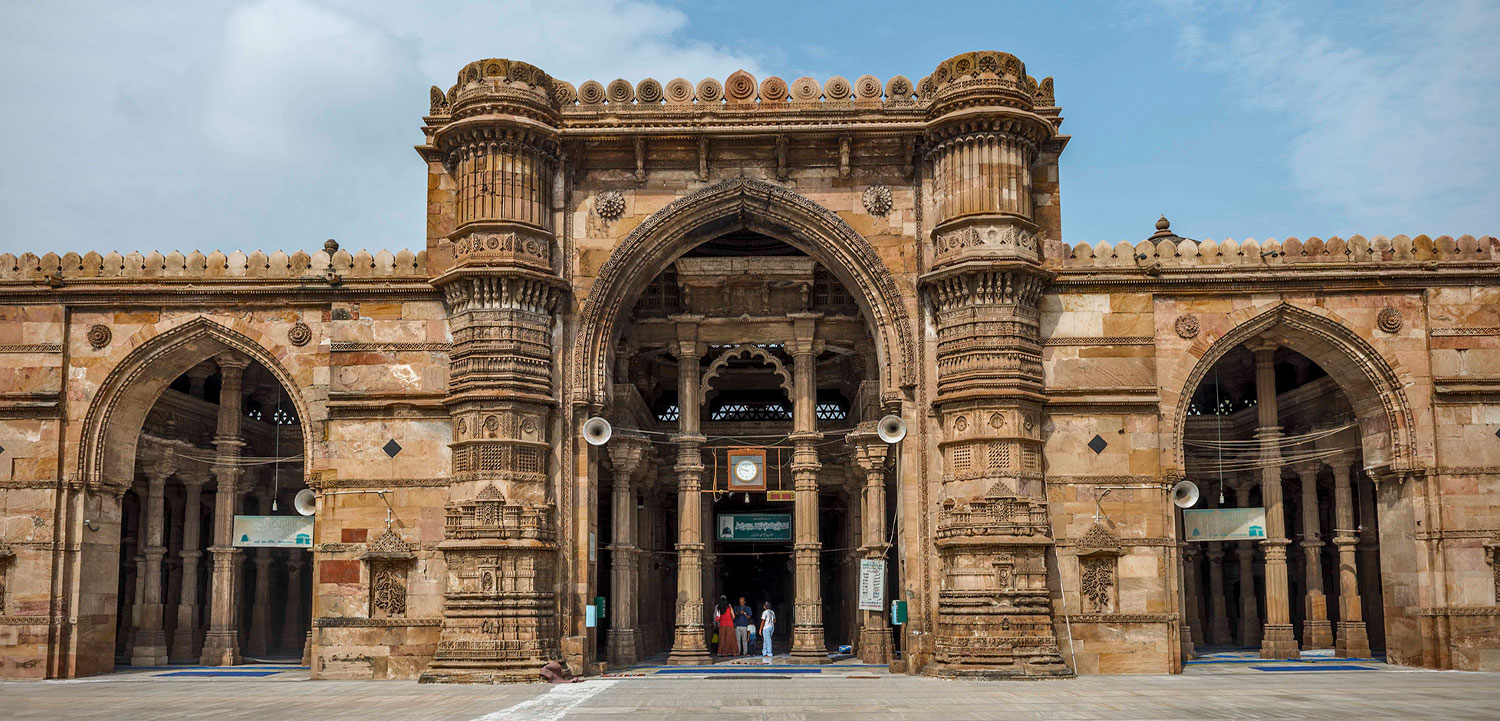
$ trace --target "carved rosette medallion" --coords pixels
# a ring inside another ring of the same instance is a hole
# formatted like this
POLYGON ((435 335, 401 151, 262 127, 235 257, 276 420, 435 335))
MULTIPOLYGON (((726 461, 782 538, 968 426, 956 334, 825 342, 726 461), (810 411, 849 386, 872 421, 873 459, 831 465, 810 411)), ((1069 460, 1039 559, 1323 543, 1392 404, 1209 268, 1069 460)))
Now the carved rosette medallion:
POLYGON ((306 324, 301 322, 297 322, 291 326, 288 332, 288 341, 295 346, 303 346, 310 342, 312 335, 310 327, 306 324))
POLYGON ((862 196, 863 206, 870 215, 884 217, 890 212, 894 204, 890 188, 882 184, 871 186, 866 189, 862 196))
POLYGON ((1392 307, 1388 307, 1381 310, 1377 316, 1377 326, 1383 331, 1389 333, 1395 333, 1399 332, 1403 325, 1404 319, 1400 310, 1392 307))
POLYGON ((1177 317, 1174 323, 1174 329, 1177 335, 1184 339, 1192 339, 1199 335, 1200 331, 1200 322, 1197 316, 1192 314, 1184 314, 1177 317))
POLYGON ((596 196, 595 209, 598 215, 603 219, 612 221, 621 218, 625 211, 625 201, 620 191, 603 191, 596 196))
POLYGON ((86 333, 87 340, 93 348, 99 349, 109 345, 112 339, 112 332, 109 326, 101 324, 95 324, 90 326, 86 333))

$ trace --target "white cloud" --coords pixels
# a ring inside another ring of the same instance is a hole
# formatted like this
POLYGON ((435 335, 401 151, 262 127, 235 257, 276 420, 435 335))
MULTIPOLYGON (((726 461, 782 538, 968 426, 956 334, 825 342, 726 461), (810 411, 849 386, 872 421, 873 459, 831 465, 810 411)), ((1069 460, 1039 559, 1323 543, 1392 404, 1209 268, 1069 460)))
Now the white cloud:
POLYGON ((520 58, 575 84, 590 80, 724 77, 742 67, 757 73, 755 58, 694 39, 685 13, 651 0, 568 0, 426 4, 380 0, 254 0, 238 3, 0 4, 0 94, 10 112, 0 115, 0 149, 10 161, 0 172, 0 251, 318 248, 325 237, 337 237, 348 247, 423 247, 425 170, 413 152, 430 85, 449 86, 464 63, 484 57, 520 58))
POLYGON ((1183 0, 1174 0, 1159 7, 1183 26, 1178 44, 1187 63, 1223 75, 1248 107, 1280 114, 1297 134, 1286 156, 1289 182, 1315 202, 1339 209, 1367 233, 1494 233, 1500 218, 1500 47, 1500 5, 1474 0, 1435 0, 1359 6, 1359 21, 1341 26, 1343 37, 1306 16, 1308 6, 1256 3, 1221 12, 1183 0))

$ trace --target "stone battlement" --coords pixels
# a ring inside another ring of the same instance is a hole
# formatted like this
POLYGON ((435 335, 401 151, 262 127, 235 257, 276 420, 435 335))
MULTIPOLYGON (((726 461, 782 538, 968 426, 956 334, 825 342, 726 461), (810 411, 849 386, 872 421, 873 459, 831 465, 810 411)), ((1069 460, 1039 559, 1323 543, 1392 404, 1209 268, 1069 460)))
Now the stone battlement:
POLYGON ((82 255, 70 252, 60 256, 51 252, 38 256, 32 253, 0 254, 0 281, 36 281, 102 278, 184 278, 199 279, 266 278, 327 278, 331 273, 341 278, 383 277, 426 278, 426 251, 413 252, 404 249, 393 253, 388 250, 370 251, 320 250, 310 254, 300 250, 289 254, 279 251, 268 254, 258 251, 247 254, 239 251, 202 253, 198 251, 142 254, 137 252, 122 255, 114 251, 104 255, 93 252, 82 255))
POLYGON ((1201 266, 1282 267, 1304 264, 1392 263, 1438 261, 1500 261, 1500 241, 1491 236, 1440 236, 1434 239, 1422 234, 1413 238, 1403 235, 1366 237, 1355 235, 1346 240, 1335 236, 1326 240, 1314 237, 1304 241, 1297 238, 1235 241, 1193 240, 1174 236, 1153 240, 1068 244, 1049 240, 1043 247, 1044 263, 1053 268, 1146 268, 1158 264, 1164 268, 1201 266))
POLYGON ((901 74, 882 82, 873 75, 863 75, 852 82, 838 75, 821 82, 805 76, 790 82, 774 75, 760 81, 741 69, 723 81, 708 77, 695 83, 680 77, 663 84, 652 77, 635 83, 619 78, 606 84, 591 79, 577 86, 552 77, 528 63, 497 58, 480 60, 467 64, 458 74, 457 82, 445 92, 435 85, 431 89, 430 115, 462 117, 465 103, 498 94, 544 104, 565 111, 631 110, 728 108, 732 110, 837 109, 872 107, 903 107, 924 108, 945 94, 966 92, 971 85, 1002 86, 1028 109, 1055 108, 1053 80, 1050 76, 1039 81, 1027 74, 1023 62, 1006 52, 985 51, 960 54, 943 62, 915 83, 901 74))

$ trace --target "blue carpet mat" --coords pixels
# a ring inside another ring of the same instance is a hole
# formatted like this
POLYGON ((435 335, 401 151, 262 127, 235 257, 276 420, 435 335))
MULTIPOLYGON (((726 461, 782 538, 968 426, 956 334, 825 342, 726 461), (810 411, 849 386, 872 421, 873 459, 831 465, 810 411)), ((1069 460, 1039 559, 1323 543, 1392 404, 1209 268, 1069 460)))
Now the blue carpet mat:
POLYGON ((1371 671, 1376 670, 1367 667, 1350 665, 1316 664, 1318 665, 1277 666, 1252 666, 1254 670, 1270 672, 1305 672, 1328 671, 1371 671))
POLYGON ((750 667, 732 668, 710 667, 672 668, 657 670, 655 675, 674 674, 689 674, 696 675, 719 674, 819 674, 823 672, 820 667, 806 668, 767 665, 760 667, 750 667))
POLYGON ((158 677, 263 677, 277 674, 282 672, 275 670, 259 670, 233 671, 226 670, 222 671, 175 671, 159 674, 158 677))

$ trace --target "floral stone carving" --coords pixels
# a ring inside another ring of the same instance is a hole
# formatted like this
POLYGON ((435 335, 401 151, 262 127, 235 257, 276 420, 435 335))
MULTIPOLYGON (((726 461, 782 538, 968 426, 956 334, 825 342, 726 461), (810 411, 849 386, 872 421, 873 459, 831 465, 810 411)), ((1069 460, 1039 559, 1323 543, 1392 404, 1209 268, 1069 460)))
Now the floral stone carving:
POLYGON ((90 326, 86 334, 86 337, 91 346, 96 349, 102 348, 108 345, 112 339, 112 331, 108 326, 101 324, 95 324, 90 326))
POLYGON ((1183 339, 1191 339, 1195 337, 1199 334, 1201 329, 1199 320, 1196 315, 1190 314, 1183 314, 1178 317, 1174 323, 1175 332, 1183 339))
POLYGON ((616 220, 623 216, 625 209, 625 202, 622 194, 617 191, 605 191, 596 196, 595 209, 599 216, 606 220, 616 220))
POLYGON ((310 342, 312 335, 311 329, 307 324, 300 322, 296 322, 288 331, 288 341, 295 346, 303 346, 310 342))
POLYGON ((887 215, 894 205, 890 188, 882 184, 869 187, 863 192, 862 201, 866 211, 872 215, 882 217, 887 215))
POLYGON ((1381 310, 1377 317, 1377 324, 1380 329, 1388 333, 1396 333, 1401 329, 1404 321, 1403 316, 1399 309, 1388 307, 1381 310))

